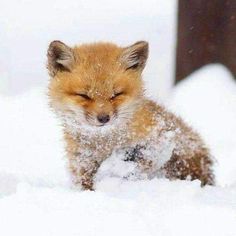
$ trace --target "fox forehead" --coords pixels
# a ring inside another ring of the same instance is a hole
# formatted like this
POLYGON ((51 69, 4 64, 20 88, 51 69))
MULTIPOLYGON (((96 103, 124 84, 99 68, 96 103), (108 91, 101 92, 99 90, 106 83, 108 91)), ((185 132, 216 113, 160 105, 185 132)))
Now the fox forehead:
POLYGON ((58 77, 59 83, 56 83, 57 79, 53 81, 62 89, 59 90, 69 93, 85 93, 92 97, 105 97, 113 95, 115 93, 123 92, 124 89, 127 92, 134 89, 141 81, 136 81, 136 86, 134 86, 134 78, 127 78, 127 76, 121 72, 114 73, 107 72, 101 71, 97 73, 95 69, 94 72, 92 69, 84 70, 82 67, 81 71, 79 68, 70 73, 63 73, 58 77))
POLYGON ((131 82, 123 72, 116 71, 111 68, 109 70, 111 71, 104 70, 104 67, 101 67, 99 71, 96 67, 96 65, 93 69, 93 65, 89 68, 85 69, 79 65, 77 69, 76 67, 72 72, 68 73, 62 73, 58 75, 56 80, 54 80, 61 88, 63 90, 69 92, 67 93, 74 92, 85 92, 96 97, 99 96, 105 96, 108 94, 112 94, 114 91, 119 92, 124 88, 128 89, 128 87, 132 86, 131 82))
MULTIPOLYGON (((99 96, 105 94, 111 94, 114 89, 122 89, 122 87, 127 87, 130 81, 125 78, 129 75, 122 67, 121 63, 119 62, 119 58, 122 52, 122 48, 114 44, 110 43, 96 43, 92 44, 84 44, 80 46, 75 47, 74 50, 75 57, 76 59, 74 67, 72 71, 68 73, 60 73, 57 77, 62 81, 66 82, 70 89, 74 90, 78 89, 79 90, 83 89, 84 90, 91 93, 95 96, 99 96)), ((63 87, 66 88, 67 87, 64 83, 63 87)))
POLYGON ((95 43, 93 44, 84 44, 78 47, 74 47, 74 53, 76 60, 75 66, 74 67, 76 71, 77 69, 79 73, 86 72, 90 77, 93 73, 96 77, 100 77, 101 80, 105 79, 106 76, 110 76, 121 67, 121 63, 119 62, 119 58, 122 52, 122 48, 117 46, 117 45, 110 43, 95 43))
POLYGON ((111 43, 102 42, 89 44, 83 44, 72 48, 59 41, 54 41, 49 45, 48 54, 48 62, 47 66, 51 77, 49 89, 52 96, 60 94, 75 94, 84 92, 94 98, 103 96, 106 97, 110 97, 115 93, 124 93, 130 96, 135 96, 142 92, 142 83, 141 74, 145 64, 148 54, 148 44, 144 41, 140 41, 128 47, 121 47, 111 43))

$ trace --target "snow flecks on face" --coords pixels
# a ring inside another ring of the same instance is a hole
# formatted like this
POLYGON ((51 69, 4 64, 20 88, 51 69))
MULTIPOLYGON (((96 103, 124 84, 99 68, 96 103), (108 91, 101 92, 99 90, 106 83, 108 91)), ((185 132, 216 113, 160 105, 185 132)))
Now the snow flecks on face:
MULTIPOLYGON (((127 124, 133 116, 134 112, 137 108, 139 104, 139 100, 130 101, 122 105, 118 108, 114 114, 110 114, 110 120, 105 124, 101 124, 97 119, 97 114, 90 114, 88 118, 83 108, 76 105, 69 104, 64 107, 60 105, 56 107, 55 112, 68 132, 74 136, 82 135, 85 137, 87 136, 89 140, 94 136, 108 136, 115 133, 117 134, 117 137, 119 137, 119 132, 123 133, 123 130, 127 129, 127 124)), ((102 102, 98 105, 100 109, 101 108, 106 105, 102 102)))
MULTIPOLYGON (((83 136, 87 136, 90 138, 94 136, 106 136, 110 134, 117 133, 117 137, 119 132, 126 129, 127 124, 133 116, 134 111, 138 104, 138 101, 132 101, 119 107, 116 112, 110 117, 110 121, 104 125, 98 124, 97 117, 87 119, 85 113, 81 107, 81 109, 77 106, 71 106, 65 111, 57 111, 57 114, 62 121, 64 125, 69 131, 73 135, 77 136, 82 134, 83 136)), ((100 102, 99 106, 100 108, 104 106, 104 104, 100 102)))

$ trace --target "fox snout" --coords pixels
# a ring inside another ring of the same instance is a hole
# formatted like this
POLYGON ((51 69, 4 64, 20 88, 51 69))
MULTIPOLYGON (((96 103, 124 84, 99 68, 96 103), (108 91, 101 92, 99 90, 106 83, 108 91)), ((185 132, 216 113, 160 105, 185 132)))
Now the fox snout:
POLYGON ((101 114, 97 116, 97 120, 102 124, 104 124, 108 122, 109 122, 110 118, 110 115, 106 114, 101 114))
POLYGON ((87 122, 91 125, 100 126, 106 125, 113 122, 116 117, 116 111, 115 107, 113 107, 111 103, 107 101, 94 101, 90 103, 87 103, 84 109, 87 122))
POLYGON ((114 109, 110 103, 108 101, 107 103, 103 102, 101 103, 96 104, 97 110, 96 108, 97 117, 96 115, 97 121, 101 124, 105 124, 109 122, 114 113, 114 109))

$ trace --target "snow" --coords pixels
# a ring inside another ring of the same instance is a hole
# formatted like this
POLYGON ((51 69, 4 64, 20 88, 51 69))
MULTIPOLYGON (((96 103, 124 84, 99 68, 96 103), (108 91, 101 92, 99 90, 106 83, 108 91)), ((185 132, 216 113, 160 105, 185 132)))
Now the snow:
POLYGON ((170 108, 183 116, 195 129, 199 130, 210 147, 217 161, 216 172, 218 186, 201 188, 199 181, 171 181, 164 179, 133 181, 121 179, 118 175, 109 173, 124 168, 114 156, 104 164, 96 181, 96 192, 80 191, 72 188, 65 168, 64 145, 62 138, 62 132, 57 120, 47 106, 46 88, 35 88, 21 95, 8 97, 0 96, 0 104, 1 110, 0 125, 0 231, 3 236, 24 235, 56 236, 75 235, 104 235, 161 235, 168 236, 201 235, 232 236, 236 235, 236 148, 234 144, 236 137, 236 102, 235 95, 236 85, 228 71, 222 65, 210 65, 198 71, 182 82, 174 89, 168 102, 170 108), (109 162, 113 162, 114 169, 109 169, 109 162))

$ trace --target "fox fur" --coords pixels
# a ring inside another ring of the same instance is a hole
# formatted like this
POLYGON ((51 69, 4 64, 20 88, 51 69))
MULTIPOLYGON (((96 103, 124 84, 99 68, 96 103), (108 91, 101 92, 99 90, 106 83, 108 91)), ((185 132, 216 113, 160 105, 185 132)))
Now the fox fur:
POLYGON ((102 162, 108 158, 114 151, 123 152, 125 161, 133 161, 136 165, 134 175, 144 178, 152 178, 158 176, 164 176, 172 180, 177 179, 199 179, 202 186, 207 184, 214 185, 214 175, 212 171, 213 162, 209 151, 199 135, 195 132, 180 118, 168 111, 162 106, 146 98, 144 94, 144 86, 142 78, 142 73, 148 57, 148 42, 141 41, 127 47, 120 47, 111 43, 104 43, 84 44, 72 48, 59 41, 53 41, 49 46, 47 67, 50 75, 49 92, 50 105, 61 120, 63 127, 70 173, 74 184, 90 190, 94 190, 94 180, 96 173, 102 162))

